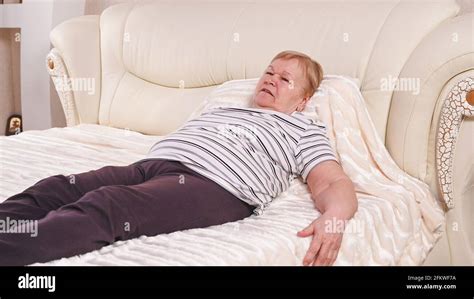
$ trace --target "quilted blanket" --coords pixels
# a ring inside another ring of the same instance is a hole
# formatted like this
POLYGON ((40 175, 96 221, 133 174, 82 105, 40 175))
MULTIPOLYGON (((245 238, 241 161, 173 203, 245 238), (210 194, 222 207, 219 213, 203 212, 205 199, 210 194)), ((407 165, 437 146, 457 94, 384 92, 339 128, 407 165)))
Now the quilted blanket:
MULTIPOLYGON (((345 171, 354 182, 359 202, 359 209, 347 227, 335 265, 420 265, 440 235, 444 217, 443 212, 425 184, 409 176, 397 167, 377 135, 356 85, 334 77, 326 77, 317 96, 316 105, 318 116, 328 127, 328 135, 345 171)), ((120 241, 92 252, 37 265, 302 265, 302 260, 310 244, 310 238, 300 238, 295 234, 321 214, 313 206, 307 186, 299 180, 294 180, 290 188, 275 200, 261 216, 254 215, 241 221, 199 229, 193 229, 150 237, 143 236, 132 240, 120 241)), ((26 131, 16 136, 0 137, 0 202, 47 176, 82 172, 108 165, 127 165, 144 157, 152 145, 162 137, 146 135, 127 130, 91 124, 82 124, 73 127, 26 131)))

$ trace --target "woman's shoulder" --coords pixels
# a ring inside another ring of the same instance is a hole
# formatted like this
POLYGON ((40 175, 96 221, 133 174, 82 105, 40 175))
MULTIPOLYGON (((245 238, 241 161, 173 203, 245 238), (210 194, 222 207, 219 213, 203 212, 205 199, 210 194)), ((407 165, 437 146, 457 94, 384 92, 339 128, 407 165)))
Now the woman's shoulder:
POLYGON ((315 119, 301 112, 295 112, 291 115, 295 118, 306 124, 306 129, 309 129, 313 128, 318 127, 322 129, 326 129, 326 124, 321 121, 317 119, 315 119))

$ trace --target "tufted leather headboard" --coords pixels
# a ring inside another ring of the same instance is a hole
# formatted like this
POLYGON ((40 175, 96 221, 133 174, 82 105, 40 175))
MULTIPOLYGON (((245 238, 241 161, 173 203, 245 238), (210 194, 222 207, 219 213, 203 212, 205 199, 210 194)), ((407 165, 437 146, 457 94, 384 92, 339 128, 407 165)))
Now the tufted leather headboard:
MULTIPOLYGON (((445 20, 456 15, 459 9, 455 1, 420 1, 370 1, 199 1, 190 0, 186 1, 156 1, 144 4, 120 4, 107 8, 100 17, 100 30, 101 90, 97 114, 93 116, 87 111, 89 119, 96 119, 100 124, 131 129, 149 134, 164 135, 179 127, 194 109, 215 86, 229 80, 259 77, 274 55, 280 51, 289 49, 304 52, 321 63, 326 74, 340 74, 358 78, 371 115, 382 138, 384 138, 392 91, 381 88, 381 79, 397 77, 412 52, 424 37, 445 20)), ((76 96, 76 102, 83 100, 76 96)), ((79 104, 79 114, 83 113, 79 104)))

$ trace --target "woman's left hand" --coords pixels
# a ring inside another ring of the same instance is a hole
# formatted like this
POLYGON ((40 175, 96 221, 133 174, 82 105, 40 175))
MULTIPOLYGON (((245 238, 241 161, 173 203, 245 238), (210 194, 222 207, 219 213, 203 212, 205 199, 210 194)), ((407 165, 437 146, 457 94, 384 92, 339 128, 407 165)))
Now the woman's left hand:
POLYGON ((323 214, 304 229, 298 232, 298 237, 304 237, 313 236, 311 244, 303 260, 303 265, 308 266, 330 266, 335 262, 341 245, 343 234, 343 229, 341 229, 340 221, 342 221, 344 227, 346 222, 345 220, 332 214, 327 213, 323 214))

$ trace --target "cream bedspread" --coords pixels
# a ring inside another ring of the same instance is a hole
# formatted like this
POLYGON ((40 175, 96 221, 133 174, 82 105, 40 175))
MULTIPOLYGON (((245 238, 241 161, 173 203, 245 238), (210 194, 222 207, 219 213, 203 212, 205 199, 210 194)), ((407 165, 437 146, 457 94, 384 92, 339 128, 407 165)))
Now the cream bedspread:
MULTIPOLYGON (((377 135, 356 85, 327 77, 322 84, 316 105, 320 119, 328 125, 328 134, 345 171, 355 183, 360 208, 348 227, 335 265, 417 265, 421 264, 441 233, 444 215, 426 185, 412 178, 399 169, 393 161, 377 135)), ((295 179, 289 189, 273 202, 263 215, 250 217, 237 222, 200 229, 194 229, 151 237, 142 237, 126 241, 121 241, 89 253, 46 263, 40 265, 300 265, 310 243, 310 238, 300 238, 295 234, 320 215, 313 205, 306 185, 295 179)), ((144 157, 151 146, 161 137, 144 135, 126 130, 90 124, 82 124, 74 127, 57 128, 41 131, 26 131, 16 136, 0 137, 0 202, 47 176, 82 172, 108 165, 127 165, 144 157)))

